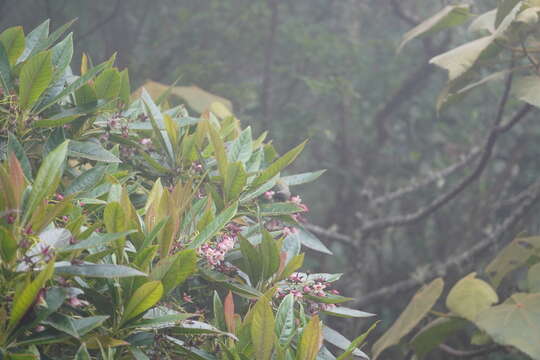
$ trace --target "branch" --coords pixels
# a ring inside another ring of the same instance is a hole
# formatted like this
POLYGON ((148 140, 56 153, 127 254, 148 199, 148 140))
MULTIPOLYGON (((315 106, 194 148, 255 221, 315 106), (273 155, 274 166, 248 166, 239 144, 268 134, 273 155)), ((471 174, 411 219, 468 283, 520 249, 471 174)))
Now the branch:
POLYGON ((535 203, 540 197, 540 180, 522 192, 523 201, 508 217, 491 231, 484 234, 484 238, 475 245, 462 253, 456 255, 441 263, 431 266, 427 265, 419 268, 427 269, 428 271, 424 270, 416 276, 410 278, 379 289, 357 299, 356 304, 362 305, 412 289, 424 283, 437 276, 445 276, 449 269, 453 266, 459 266, 481 253, 497 242, 501 235, 514 226, 535 203))
POLYGON ((402 7, 401 6, 401 0, 391 0, 390 2, 396 16, 411 26, 416 26, 421 22, 417 19, 406 13, 402 7))
POLYGON ((472 358, 489 354, 490 353, 496 352, 502 349, 502 347, 498 345, 493 345, 483 348, 475 350, 467 350, 469 351, 455 349, 445 344, 440 344, 438 347, 443 351, 451 355, 463 358, 472 358))
POLYGON ((429 185, 439 179, 447 177, 467 165, 481 154, 482 148, 478 146, 475 146, 457 162, 439 171, 431 173, 427 177, 419 179, 415 179, 405 186, 373 199, 370 204, 371 205, 376 207, 401 197, 411 192, 413 192, 421 188, 429 185))
POLYGON ((514 126, 528 114, 533 107, 527 103, 519 110, 511 120, 504 124, 499 124, 502 115, 497 114, 494 125, 485 142, 483 148, 483 153, 481 158, 473 172, 456 185, 452 190, 438 197, 428 205, 412 213, 370 221, 366 222, 360 231, 366 232, 384 229, 389 227, 402 226, 424 219, 457 196, 479 177, 487 166, 489 160, 498 137, 509 130, 514 126))

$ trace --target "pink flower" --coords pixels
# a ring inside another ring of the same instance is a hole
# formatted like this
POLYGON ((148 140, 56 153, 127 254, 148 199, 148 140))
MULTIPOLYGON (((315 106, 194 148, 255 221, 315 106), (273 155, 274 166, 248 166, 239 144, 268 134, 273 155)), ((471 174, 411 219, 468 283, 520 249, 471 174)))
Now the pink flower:
POLYGON ((298 205, 300 205, 302 202, 302 200, 299 195, 298 197, 296 194, 296 196, 292 196, 290 199, 290 201, 298 205))
POLYGON ((152 142, 153 141, 149 138, 144 138, 140 140, 140 143, 143 145, 150 145, 152 142))
POLYGON ((295 289, 291 290, 290 293, 296 298, 294 299, 299 299, 303 298, 303 293, 297 290, 293 290, 295 289))
POLYGON ((185 293, 184 293, 182 298, 183 298, 184 301, 189 303, 193 303, 192 297, 185 293))
POLYGON ((64 196, 62 194, 58 193, 55 195, 56 200, 60 201, 64 200, 64 196))
POLYGON ((298 233, 298 229, 297 229, 293 227, 284 227, 282 231, 282 234, 285 236, 287 236, 298 233))
POLYGON ((46 329, 45 328, 43 325, 39 325, 37 326, 36 326, 34 330, 36 331, 34 332, 42 332, 46 329))
POLYGON ((272 200, 275 194, 275 192, 271 190, 264 192, 264 198, 268 200, 272 200))
POLYGON ((78 299, 76 296, 75 296, 68 298, 68 304, 73 307, 80 307, 89 305, 90 304, 86 301, 78 299))

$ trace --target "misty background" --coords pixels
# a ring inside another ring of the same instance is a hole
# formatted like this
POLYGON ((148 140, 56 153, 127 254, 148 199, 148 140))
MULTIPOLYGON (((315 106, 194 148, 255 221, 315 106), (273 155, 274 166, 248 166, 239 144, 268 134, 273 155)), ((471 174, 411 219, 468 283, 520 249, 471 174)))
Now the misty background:
MULTIPOLYGON (((395 53, 403 33, 450 2, 421 0, 154 0, 0 0, 0 28, 18 25, 30 30, 49 17, 53 29, 77 17, 73 26, 77 64, 84 50, 97 64, 117 52, 117 66, 129 68, 133 90, 149 80, 170 84, 180 76, 179 85, 195 85, 232 101, 235 114, 259 133, 267 129, 281 154, 308 137, 309 145, 294 166, 294 172, 328 170, 315 184, 293 189, 311 209, 308 219, 312 228, 336 256, 313 253, 307 267, 314 272, 345 272, 340 285, 343 294, 357 299, 349 306, 376 313, 381 320, 392 321, 401 312, 414 292, 433 277, 443 275, 451 281, 481 267, 518 233, 539 234, 536 206, 495 236, 492 230, 512 212, 512 199, 537 178, 540 128, 534 116, 501 138, 486 167, 457 193, 434 207, 432 202, 449 192, 473 171, 491 119, 496 115, 501 83, 471 94, 465 101, 438 114, 435 105, 447 75, 427 62, 430 58, 464 41, 466 27, 414 41, 400 53, 395 53), (468 251, 476 244, 492 235, 489 245, 475 252, 468 251)), ((356 333, 367 324, 360 321, 339 320, 334 327, 356 333)), ((474 1, 475 9, 484 10, 495 1, 474 1)), ((518 106, 511 99, 509 113, 518 106)), ((389 321, 377 330, 382 333, 389 321)))

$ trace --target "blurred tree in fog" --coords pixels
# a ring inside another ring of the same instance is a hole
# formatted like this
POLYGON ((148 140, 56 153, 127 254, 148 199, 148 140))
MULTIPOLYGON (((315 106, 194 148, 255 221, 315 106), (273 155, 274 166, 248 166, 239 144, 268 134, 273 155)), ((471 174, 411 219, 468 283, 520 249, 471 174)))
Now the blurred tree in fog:
MULTIPOLYGON (((325 168, 329 171, 303 196, 312 209, 312 230, 322 236, 337 256, 320 258, 321 262, 337 261, 349 266, 343 281, 344 292, 386 319, 394 317, 415 288, 429 280, 428 264, 435 266, 440 275, 458 276, 490 258, 493 250, 505 244, 518 232, 539 233, 530 210, 539 194, 522 191, 535 181, 538 173, 538 124, 530 120, 498 137, 496 146, 481 163, 486 151, 484 142, 491 122, 498 112, 503 83, 473 93, 459 106, 436 113, 436 98, 443 85, 445 74, 427 63, 431 57, 455 45, 454 36, 466 37, 455 30, 418 40, 396 55, 402 34, 442 7, 448 1, 392 0, 205 0, 163 1, 0 0, 0 23, 2 28, 19 23, 30 29, 46 18, 51 18, 54 26, 78 17, 74 27, 80 48, 89 49, 96 62, 118 51, 119 67, 128 66, 137 86, 149 79, 170 83, 180 75, 180 84, 194 84, 231 100, 238 117, 258 129, 270 129, 282 150, 307 137, 312 138, 302 160, 296 166, 304 169, 325 168), (494 237, 493 229, 507 218, 525 200, 530 202, 526 209, 494 237), (487 237, 492 240, 473 254, 466 251, 487 237)), ((486 0, 473 2, 478 11, 495 2, 486 0)), ((518 105, 509 98, 506 112, 511 115, 518 105)))

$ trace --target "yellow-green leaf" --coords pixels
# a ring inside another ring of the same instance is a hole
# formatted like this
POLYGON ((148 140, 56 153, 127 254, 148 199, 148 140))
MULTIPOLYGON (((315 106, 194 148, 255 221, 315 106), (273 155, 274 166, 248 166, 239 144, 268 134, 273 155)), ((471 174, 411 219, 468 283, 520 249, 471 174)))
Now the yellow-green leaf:
POLYGON ((267 360, 271 358, 275 337, 274 331, 275 321, 270 301, 266 296, 261 296, 255 305, 253 309, 251 328, 251 335, 254 351, 254 356, 256 360, 267 360))
POLYGON ((480 312, 488 308, 493 304, 498 302, 498 296, 491 286, 485 281, 476 278, 476 273, 472 273, 457 282, 451 290, 446 300, 446 304, 449 309, 456 314, 470 321, 475 321, 480 312))
POLYGON ((298 347, 296 359, 299 360, 315 360, 322 344, 322 327, 318 315, 312 317, 302 332, 300 342, 298 347))
POLYGON ((26 109, 32 106, 39 98, 48 86, 50 84, 53 74, 53 69, 50 51, 44 51, 32 56, 22 67, 20 76, 19 93, 19 99, 21 108, 26 109))
POLYGON ((20 26, 8 28, 0 34, 0 41, 4 47, 8 57, 10 65, 14 65, 23 52, 25 48, 25 38, 23 28, 20 26))
POLYGON ((144 284, 137 289, 129 301, 124 312, 121 323, 123 324, 154 306, 161 298, 163 296, 164 290, 162 283, 159 281, 151 281, 144 284))

